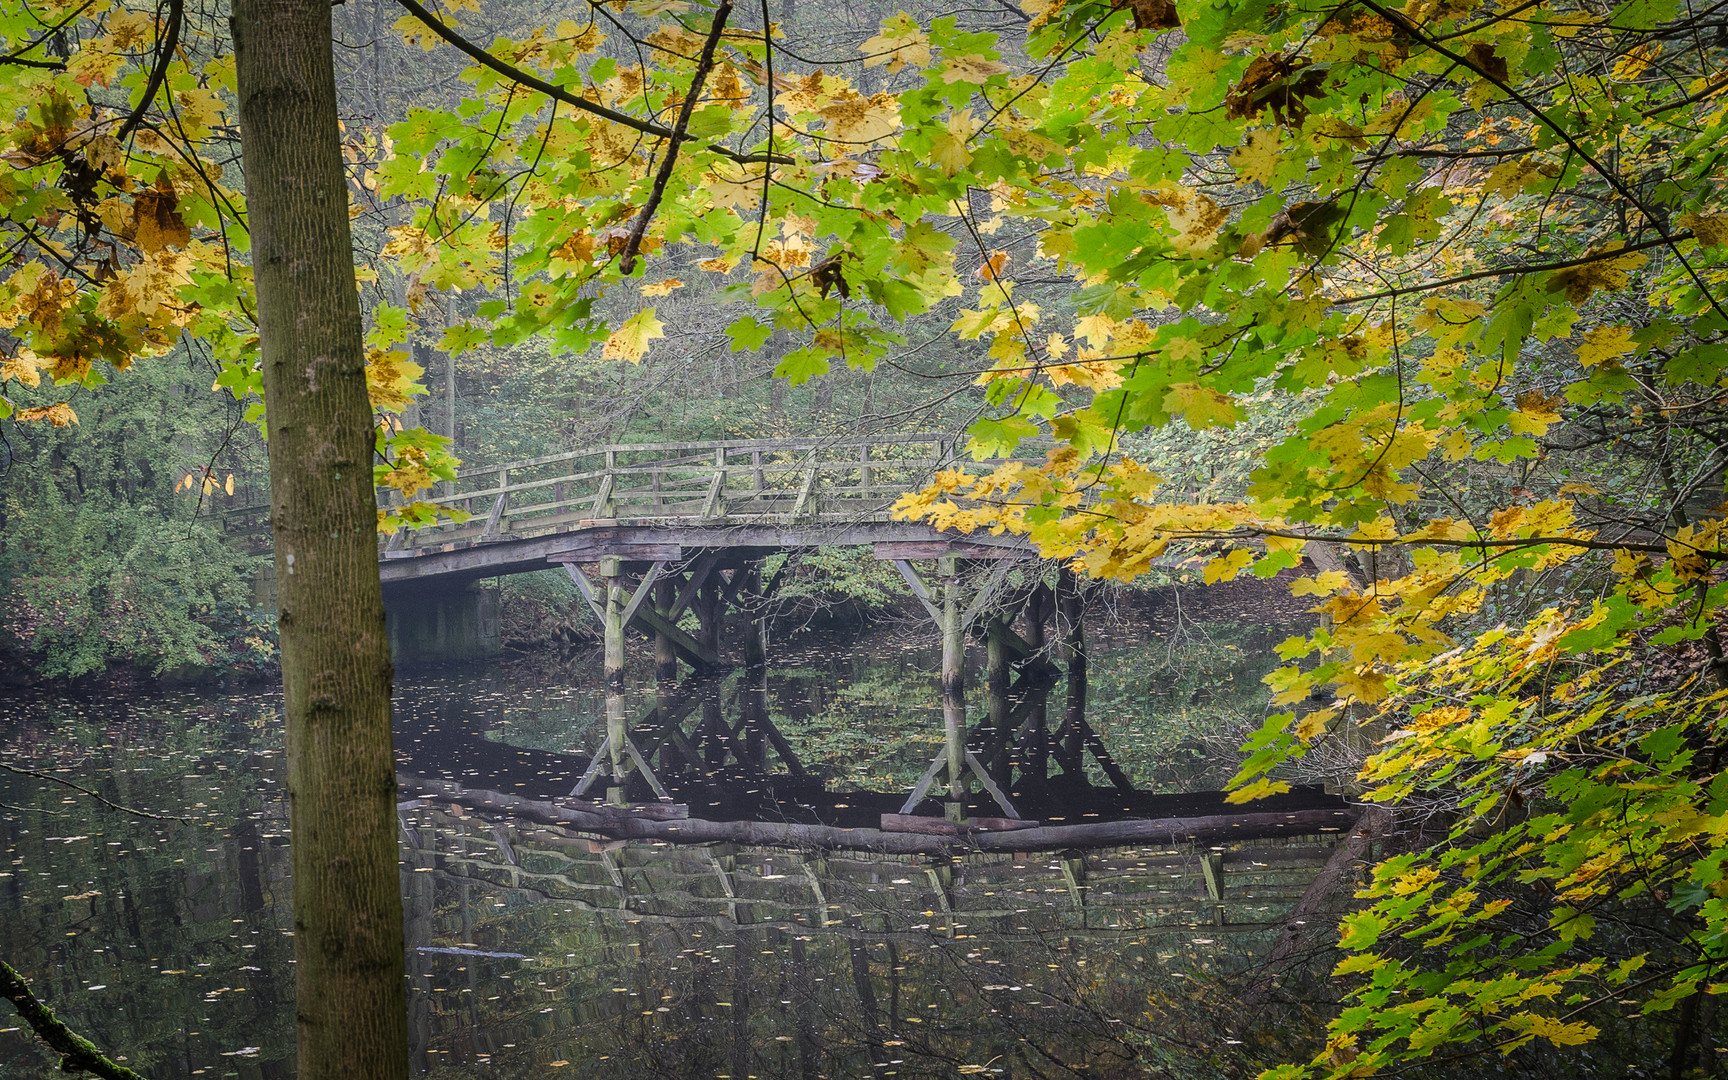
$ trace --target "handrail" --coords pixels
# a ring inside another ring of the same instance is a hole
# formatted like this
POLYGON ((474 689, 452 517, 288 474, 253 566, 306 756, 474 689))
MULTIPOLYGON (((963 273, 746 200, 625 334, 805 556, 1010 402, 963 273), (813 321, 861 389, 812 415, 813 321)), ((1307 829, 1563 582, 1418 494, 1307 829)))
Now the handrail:
POLYGON ((838 447, 904 445, 927 443, 957 442, 960 437, 950 433, 916 433, 908 434, 836 438, 811 436, 765 439, 733 439, 656 443, 612 443, 516 461, 463 467, 457 474, 458 478, 504 469, 531 468, 563 461, 606 454, 726 449, 744 451, 815 449, 838 447))
MULTIPOLYGON (((885 520, 895 496, 920 484, 917 476, 952 464, 965 436, 946 433, 913 433, 841 438, 813 436, 761 439, 726 439, 653 443, 613 443, 538 457, 462 468, 449 488, 426 501, 472 515, 462 526, 451 523, 398 535, 386 544, 389 556, 402 556, 423 545, 522 538, 564 531, 607 520, 709 522, 855 520, 885 520), (876 448, 895 449, 904 456, 873 456, 876 448), (480 485, 463 491, 462 480, 480 485)), ((268 512, 267 505, 218 511, 224 521, 268 512)))

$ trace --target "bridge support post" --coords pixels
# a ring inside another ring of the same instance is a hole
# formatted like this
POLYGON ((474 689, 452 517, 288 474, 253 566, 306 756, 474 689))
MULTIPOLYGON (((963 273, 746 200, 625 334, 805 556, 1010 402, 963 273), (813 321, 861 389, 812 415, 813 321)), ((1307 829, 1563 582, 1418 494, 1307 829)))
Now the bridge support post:
POLYGON ((742 744, 751 767, 765 772, 767 765, 767 729, 769 722, 767 703, 765 621, 757 607, 761 589, 760 564, 752 563, 736 568, 734 575, 744 575, 736 592, 744 625, 743 655, 744 671, 739 697, 742 725, 742 744))
POLYGON ((1085 714, 1087 698, 1087 659, 1083 620, 1084 604, 1080 583, 1071 569, 1064 567, 1059 570, 1057 600, 1062 636, 1061 655, 1066 667, 1066 696, 1063 723, 1059 732, 1056 749, 1066 782, 1077 783, 1083 781, 1083 757, 1085 749, 1085 714))
MULTIPOLYGON (((1004 746, 1012 739, 1012 732, 1006 730, 1009 722, 1009 659, 1006 635, 1009 631, 1007 619, 1000 615, 994 615, 986 625, 986 693, 987 715, 986 729, 990 740, 1001 740, 1004 746)), ((1011 782, 1011 769, 1007 754, 987 759, 984 763, 1000 786, 1007 787, 1011 782)))
POLYGON ((938 573, 942 580, 942 644, 941 680, 948 789, 945 816, 958 824, 966 820, 967 781, 964 661, 964 628, 960 603, 959 560, 951 555, 938 559, 938 573))
MULTIPOLYGON (((1041 693, 1032 702, 1026 724, 1026 736, 1018 755, 1021 787, 1041 796, 1048 777, 1048 760, 1049 756, 1046 695, 1041 693)), ((1034 587, 1026 608, 1027 629, 1026 640, 1035 652, 1041 652, 1045 645, 1045 625, 1053 599, 1050 588, 1041 582, 1034 587)), ((1045 661, 1040 658, 1034 661, 1041 664, 1045 661)))
POLYGON ((627 732, 625 710, 625 645, 623 612, 628 599, 620 583, 621 561, 614 557, 601 559, 600 572, 606 590, 603 625, 607 739, 610 756, 610 782, 606 794, 606 802, 611 805, 627 805, 624 783, 627 732))
MULTIPOLYGON (((654 640, 656 704, 663 711, 669 708, 678 673, 678 662, 676 650, 670 637, 660 630, 655 630, 654 640)), ((676 597, 676 583, 672 578, 663 576, 654 582, 653 606, 663 614, 672 610, 676 597)), ((683 761, 680 749, 669 740, 660 748, 660 762, 663 768, 680 769, 695 763, 683 761)))

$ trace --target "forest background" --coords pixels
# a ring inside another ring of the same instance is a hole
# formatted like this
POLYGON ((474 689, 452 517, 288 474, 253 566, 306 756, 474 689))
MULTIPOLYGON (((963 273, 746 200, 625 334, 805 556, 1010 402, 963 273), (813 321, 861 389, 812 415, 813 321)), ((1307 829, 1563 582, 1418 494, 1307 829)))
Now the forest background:
MULTIPOLYGON (((1341 725, 1375 724, 1381 747, 1362 764, 1369 797, 1436 821, 1445 837, 1383 861, 1340 931, 1349 998, 1320 1053, 1281 1074, 1363 1074, 1407 1061, 1585 1046, 1628 1010, 1668 1036, 1674 1076, 1696 1067, 1719 993, 1728 910, 1720 718, 1728 667, 1720 641, 1725 275, 1723 11, 1662 0, 1497 4, 1046 2, 910 12, 759 10, 640 0, 568 11, 356 7, 339 12, 346 161, 367 318, 384 531, 437 520, 436 486, 454 463, 614 437, 794 431, 834 411, 896 428, 967 423, 980 463, 1045 432, 1058 441, 1046 464, 946 471, 899 509, 949 528, 1017 531, 1098 576, 1133 580, 1173 549, 1203 557, 1208 582, 1312 564, 1296 587, 1327 620, 1283 646, 1270 715, 1235 783, 1241 801, 1283 789, 1288 766, 1341 725)), ((247 568, 196 521, 200 503, 255 495, 258 370, 221 15, 175 2, 151 12, 94 4, 7 9, 4 83, 16 121, 8 154, 5 406, 11 443, 4 524, 9 644, 51 675, 77 675, 122 659, 154 671, 267 663, 269 634, 248 601, 247 568)))

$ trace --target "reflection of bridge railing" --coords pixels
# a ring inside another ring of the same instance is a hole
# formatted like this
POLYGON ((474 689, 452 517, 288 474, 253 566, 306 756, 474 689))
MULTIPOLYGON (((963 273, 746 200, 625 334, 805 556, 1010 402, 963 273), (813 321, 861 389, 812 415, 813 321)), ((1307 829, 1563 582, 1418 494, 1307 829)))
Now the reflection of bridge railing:
POLYGON ((454 489, 434 501, 472 515, 465 525, 397 534, 392 550, 469 541, 525 538, 563 531, 583 524, 619 521, 681 523, 712 521, 771 523, 886 520, 891 503, 954 459, 954 436, 919 434, 845 439, 803 438, 608 445, 513 462, 462 469, 454 489))
MULTIPOLYGON (((402 805, 403 836, 414 864, 489 885, 528 889, 557 902, 644 919, 709 919, 737 923, 780 923, 807 932, 822 927, 891 936, 924 930, 952 935, 954 919, 1025 921, 1033 910, 1067 929, 1087 925, 1119 931, 1202 926, 1256 932, 1283 921, 1336 849, 1338 834, 1315 834, 1211 845, 1180 842, 1079 851, 1063 848, 1016 853, 972 851, 943 858, 738 844, 675 845, 595 841, 589 833, 505 815, 454 815, 438 805, 411 801, 402 805)), ((1018 936, 1005 924, 991 933, 993 943, 1018 936)))

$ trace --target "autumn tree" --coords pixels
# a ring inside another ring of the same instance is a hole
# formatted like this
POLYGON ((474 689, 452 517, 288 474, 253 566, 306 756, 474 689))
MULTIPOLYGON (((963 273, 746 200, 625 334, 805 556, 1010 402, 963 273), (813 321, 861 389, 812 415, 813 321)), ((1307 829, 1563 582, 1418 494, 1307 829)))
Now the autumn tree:
MULTIPOLYGON (((413 110, 353 157, 352 183, 400 209, 379 252, 416 286, 375 307, 365 360, 374 405, 401 407, 418 373, 403 348, 414 307, 431 294, 480 296, 441 332, 445 352, 545 339, 559 350, 637 362, 666 337, 656 300, 695 285, 739 306, 727 334, 740 354, 788 341, 776 370, 791 382, 905 360, 911 327, 950 335, 990 411, 970 429, 980 464, 1044 435, 1057 441, 1045 464, 950 469, 900 510, 946 528, 1011 530, 1100 577, 1131 578, 1171 550, 1205 551, 1208 580, 1298 567, 1325 625, 1282 646, 1273 717, 1249 745, 1238 798, 1279 791, 1290 763, 1330 730, 1372 716, 1391 741, 1363 767, 1374 798, 1459 812, 1447 842, 1386 864, 1342 939, 1360 988, 1307 1072, 1345 1075, 1430 1057, 1584 1043, 1614 1009, 1687 1010, 1722 980, 1718 723, 1724 381, 1723 26, 1720 13, 1659 0, 1239 2, 1028 0, 1008 37, 949 18, 890 17, 854 56, 816 56, 777 36, 770 11, 660 0, 598 3, 515 37, 477 43, 456 11, 399 0, 405 38, 464 58, 469 102, 413 110), (1289 422, 1224 498, 1191 499, 1126 450, 1166 425, 1226 429, 1268 408, 1289 422), (1669 914, 1668 943, 1611 957, 1597 928, 1653 896, 1669 914)), ((175 14, 11 14, 4 86, 31 118, 14 132, 7 234, 31 254, 0 296, 18 333, 0 379, 87 382, 186 331, 213 342, 236 393, 259 387, 250 270, 218 236, 238 236, 237 200, 208 162, 226 55, 216 38, 196 74, 176 68, 175 14), (148 126, 114 85, 122 69, 173 106, 148 126), (37 52, 66 37, 54 18, 91 29, 75 54, 37 52)), ((379 478, 412 499, 436 477, 438 440, 384 423, 374 444, 379 478)), ((45 400, 15 413, 34 422, 72 422, 66 403, 45 400)), ((386 528, 438 517, 435 503, 380 514, 386 528)))

